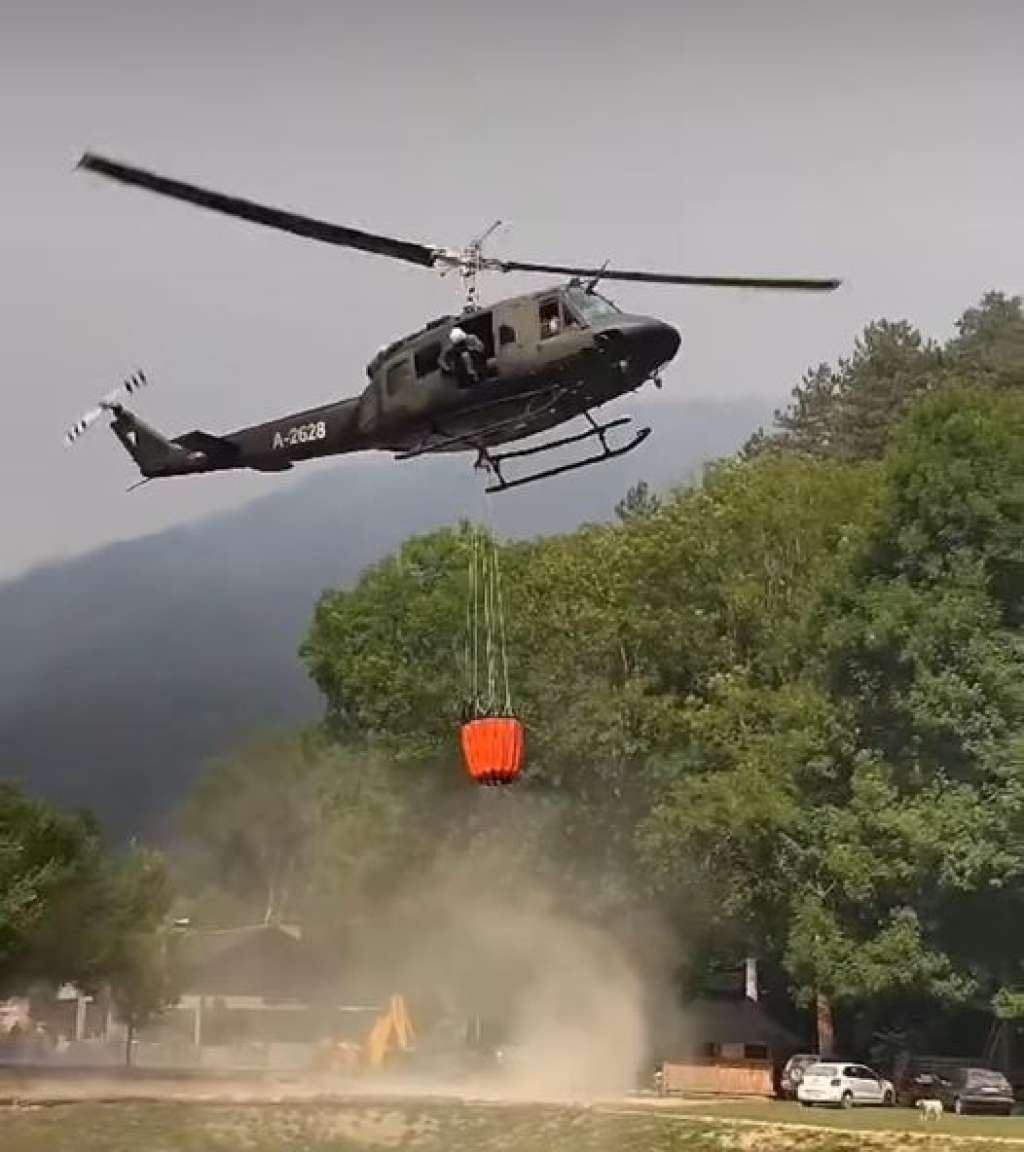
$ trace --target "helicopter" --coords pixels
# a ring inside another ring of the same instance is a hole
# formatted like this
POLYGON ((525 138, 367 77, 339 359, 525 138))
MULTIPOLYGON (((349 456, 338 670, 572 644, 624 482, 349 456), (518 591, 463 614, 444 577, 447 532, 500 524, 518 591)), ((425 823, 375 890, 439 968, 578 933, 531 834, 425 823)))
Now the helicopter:
POLYGON ((140 371, 104 397, 72 427, 64 440, 71 444, 105 412, 111 417, 111 429, 143 474, 141 481, 235 469, 280 473, 307 459, 372 450, 390 451, 399 460, 441 453, 474 452, 476 467, 489 473, 488 492, 501 491, 620 457, 638 448, 652 430, 641 426, 621 443, 610 442, 608 434, 633 422, 629 416, 600 420, 595 414, 603 405, 650 382, 660 388, 662 371, 681 348, 680 332, 662 319, 625 312, 597 287, 603 281, 813 292, 833 291, 841 280, 707 276, 577 267, 495 258, 484 254, 484 245, 500 225, 500 220, 462 249, 439 247, 346 227, 210 190, 86 151, 76 167, 102 177, 257 224, 321 242, 396 259, 461 278, 465 298, 461 313, 442 316, 379 350, 366 367, 367 383, 360 394, 219 435, 197 429, 168 439, 128 409, 123 400, 148 382, 140 371), (477 282, 484 273, 538 273, 567 279, 540 290, 482 305, 477 282), (507 462, 544 454, 585 441, 596 442, 598 451, 583 458, 509 478, 504 471, 507 462), (582 430, 527 446, 518 444, 580 417, 582 430))

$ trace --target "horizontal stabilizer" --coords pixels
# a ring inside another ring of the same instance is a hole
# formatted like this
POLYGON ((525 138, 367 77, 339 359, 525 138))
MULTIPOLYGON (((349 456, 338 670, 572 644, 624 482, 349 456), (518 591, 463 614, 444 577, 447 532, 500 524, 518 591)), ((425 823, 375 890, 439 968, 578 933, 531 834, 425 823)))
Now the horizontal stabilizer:
POLYGON ((189 451, 197 451, 202 453, 211 460, 220 461, 226 461, 236 459, 240 451, 237 445, 221 437, 199 430, 195 430, 177 437, 174 442, 189 451))

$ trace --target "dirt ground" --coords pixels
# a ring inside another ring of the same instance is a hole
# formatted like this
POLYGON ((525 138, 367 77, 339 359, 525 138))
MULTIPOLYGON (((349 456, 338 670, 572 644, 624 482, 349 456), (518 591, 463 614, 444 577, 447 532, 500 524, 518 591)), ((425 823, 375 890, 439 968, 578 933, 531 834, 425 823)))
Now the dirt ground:
POLYGON ((792 1152, 848 1152, 910 1148, 925 1152, 1024 1152, 1024 1118, 947 1117, 925 1125, 914 1112, 897 1109, 810 1113, 789 1103, 632 1098, 588 1104, 527 1103, 381 1094, 354 1096, 324 1083, 272 1083, 254 1079, 188 1080, 154 1077, 111 1080, 82 1076, 44 1079, 0 1074, 0 1147, 6 1152, 230 1152, 268 1152, 291 1148, 305 1152, 463 1152, 792 1152))

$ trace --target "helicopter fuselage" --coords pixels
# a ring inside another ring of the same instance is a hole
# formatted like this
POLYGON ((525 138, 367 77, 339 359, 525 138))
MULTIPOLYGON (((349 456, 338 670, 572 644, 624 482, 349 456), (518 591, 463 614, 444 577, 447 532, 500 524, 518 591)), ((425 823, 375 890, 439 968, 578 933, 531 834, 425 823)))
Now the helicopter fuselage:
POLYGON ((302 459, 368 450, 391 450, 401 459, 426 453, 476 451, 478 465, 489 469, 499 490, 620 456, 638 447, 651 431, 641 427, 627 444, 609 445, 606 433, 630 422, 627 416, 599 423, 592 410, 654 378, 680 347, 680 333, 660 320, 626 314, 593 290, 598 282, 624 282, 716 288, 825 292, 836 290, 839 279, 707 275, 560 264, 485 256, 483 247, 497 223, 461 249, 426 243, 335 223, 193 184, 87 151, 77 167, 111 180, 236 219, 341 248, 361 251, 462 278, 466 303, 462 316, 443 318, 381 350, 368 367, 369 382, 361 395, 218 436, 198 430, 168 440, 127 410, 120 400, 137 386, 135 376, 104 397, 69 430, 65 441, 72 443, 106 411, 113 416, 112 429, 146 478, 245 468, 266 471, 285 471, 302 459), (570 277, 568 283, 480 308, 475 285, 483 272, 537 274, 570 277), (600 443, 599 455, 507 481, 501 464, 594 438, 600 443), (589 429, 537 445, 490 451, 564 423, 581 414, 589 429), (453 341, 455 326, 469 337, 453 341))
POLYGON ((387 448, 399 451, 448 442, 452 451, 507 443, 537 433, 640 387, 677 352, 681 340, 675 329, 659 320, 624 313, 604 298, 572 285, 500 301, 489 308, 443 319, 381 352, 367 369, 372 381, 361 397, 357 424, 387 448), (481 342, 483 365, 480 382, 467 386, 440 369, 439 358, 455 325, 481 342), (530 404, 543 396, 544 404, 530 404))
POLYGON ((113 416, 112 429, 146 478, 235 469, 282 471, 305 459, 369 450, 393 451, 400 460, 426 453, 476 451, 478 465, 491 471, 495 491, 615 458, 635 449, 651 432, 641 427, 626 444, 609 445, 606 433, 631 422, 626 416, 599 423, 592 412, 613 398, 640 387, 677 353, 682 338, 673 327, 657 319, 626 314, 594 291, 598 282, 624 282, 716 288, 824 292, 836 290, 840 280, 798 277, 705 275, 563 264, 491 257, 482 248, 500 221, 461 249, 426 243, 335 223, 193 184, 87 151, 77 167, 111 180, 236 219, 333 246, 368 253, 462 278, 466 303, 461 317, 447 316, 381 350, 368 367, 369 382, 361 395, 218 436, 196 430, 168 440, 127 410, 120 400, 137 386, 135 376, 104 397, 69 430, 65 440, 71 444, 106 411, 113 416), (479 307, 476 281, 483 272, 540 274, 570 278, 567 284, 479 307), (502 475, 502 463, 592 439, 600 443, 599 455, 509 480, 502 475), (588 429, 534 445, 491 451, 576 418, 584 416, 588 429))
POLYGON ((279 472, 311 458, 380 449, 408 455, 439 452, 479 451, 532 436, 639 388, 676 354, 681 341, 677 330, 660 320, 624 313, 602 296, 572 283, 437 320, 381 350, 366 368, 369 381, 362 394, 218 436, 195 431, 165 442, 163 453, 139 453, 140 434, 163 439, 126 410, 115 414, 114 429, 148 478, 242 468, 279 472), (480 377, 471 383, 444 369, 444 354, 455 326, 480 342, 480 377))

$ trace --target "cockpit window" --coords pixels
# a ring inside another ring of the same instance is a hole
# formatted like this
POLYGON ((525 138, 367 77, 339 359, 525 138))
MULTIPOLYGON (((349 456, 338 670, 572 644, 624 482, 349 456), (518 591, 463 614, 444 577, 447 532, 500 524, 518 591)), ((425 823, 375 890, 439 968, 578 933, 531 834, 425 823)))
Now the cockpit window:
POLYGON ((619 309, 609 301, 595 292, 590 292, 578 287, 573 287, 566 290, 566 297, 570 306, 580 314, 586 323, 591 324, 619 314, 619 309))
POLYGON ((542 339, 548 338, 557 335, 561 330, 561 312, 558 297, 553 297, 540 302, 539 309, 540 334, 542 339))

